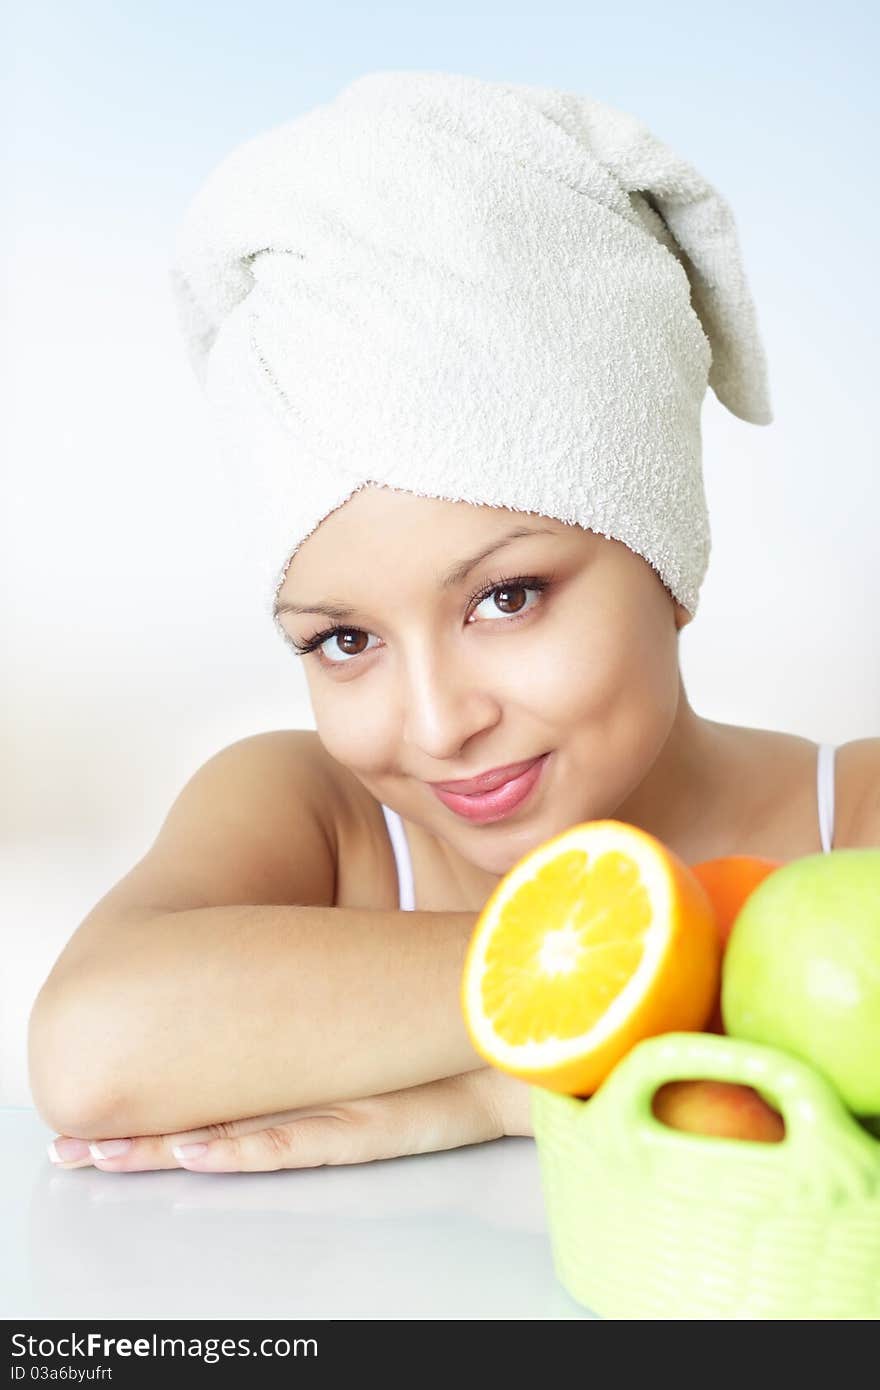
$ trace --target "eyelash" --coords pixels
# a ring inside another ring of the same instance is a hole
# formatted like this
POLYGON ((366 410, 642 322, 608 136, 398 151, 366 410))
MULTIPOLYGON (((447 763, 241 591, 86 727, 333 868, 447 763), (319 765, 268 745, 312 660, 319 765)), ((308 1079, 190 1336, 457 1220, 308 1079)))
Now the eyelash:
MULTIPOLYGON (((469 609, 472 605, 478 606, 486 598, 501 589, 521 587, 543 593, 552 582, 551 578, 532 575, 516 575, 495 580, 470 595, 467 601, 469 609)), ((301 657, 309 654, 325 644, 330 638, 341 633, 362 633, 363 629, 339 625, 335 625, 320 632, 304 643, 300 643, 294 638, 288 636, 288 642, 294 649, 296 655, 301 657)), ((347 665, 358 658, 355 656, 346 661, 329 663, 333 665, 347 665)), ((514 615, 507 620, 514 623, 518 617, 527 615, 523 613, 514 615)))

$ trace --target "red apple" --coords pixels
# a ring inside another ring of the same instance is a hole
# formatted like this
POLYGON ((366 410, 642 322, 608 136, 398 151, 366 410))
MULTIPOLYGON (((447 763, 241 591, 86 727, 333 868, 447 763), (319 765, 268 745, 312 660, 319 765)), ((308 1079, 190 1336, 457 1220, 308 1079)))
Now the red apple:
POLYGON ((660 1087, 653 1098, 652 1110, 657 1119, 675 1129, 703 1135, 768 1142, 780 1142, 785 1136, 784 1121, 779 1113, 762 1099, 758 1092, 746 1085, 710 1080, 684 1080, 666 1083, 660 1087))

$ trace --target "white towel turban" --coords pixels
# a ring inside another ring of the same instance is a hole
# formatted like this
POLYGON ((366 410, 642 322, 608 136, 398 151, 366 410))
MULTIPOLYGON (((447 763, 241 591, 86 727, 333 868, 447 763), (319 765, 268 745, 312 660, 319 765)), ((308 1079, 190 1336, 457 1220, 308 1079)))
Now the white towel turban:
POLYGON ((424 71, 381 71, 359 77, 333 100, 236 147, 208 177, 183 218, 171 269, 172 285, 192 363, 211 403, 221 447, 247 474, 260 515, 260 570, 275 599, 294 552, 322 520, 364 484, 375 483, 429 497, 501 507, 557 518, 617 539, 650 562, 675 598, 695 613, 711 545, 702 475, 700 414, 707 383, 732 414, 757 425, 771 422, 765 360, 730 207, 702 177, 632 116, 588 97, 537 87, 424 71))

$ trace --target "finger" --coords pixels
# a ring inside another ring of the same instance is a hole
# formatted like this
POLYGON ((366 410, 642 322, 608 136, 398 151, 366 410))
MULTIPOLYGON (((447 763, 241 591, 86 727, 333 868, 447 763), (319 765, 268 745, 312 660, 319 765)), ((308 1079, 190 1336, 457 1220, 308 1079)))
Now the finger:
POLYGON ((219 1124, 167 1135, 143 1136, 127 1140, 113 1139, 91 1141, 89 1146, 92 1163, 102 1171, 133 1172, 178 1168, 182 1166, 175 1150, 178 1145, 208 1142, 240 1126, 247 1128, 249 1124, 256 1126, 261 1122, 244 1120, 229 1125, 219 1124))
POLYGON ((380 1096, 349 1102, 336 1108, 336 1114, 301 1119, 255 1132, 219 1139, 200 1147, 200 1153, 187 1153, 185 1148, 175 1148, 175 1154, 184 1168, 204 1172, 259 1171, 359 1163, 455 1147, 496 1137, 487 1131, 486 1108, 471 1089, 462 1085, 461 1078, 452 1077, 380 1096))
POLYGON ((180 1167, 171 1150, 169 1136, 141 1136, 136 1138, 125 1140, 118 1138, 92 1140, 89 1145, 92 1161, 95 1167, 102 1171, 123 1172, 135 1172, 180 1167))
POLYGON ((184 1168, 204 1172, 262 1171, 358 1163, 412 1152, 408 1109, 396 1095, 381 1097, 381 1115, 373 1105, 368 1116, 364 1112, 370 1101, 351 1102, 335 1116, 306 1117, 281 1125, 265 1127, 254 1133, 241 1134, 194 1145, 175 1146, 175 1156, 184 1168))
POLYGON ((223 1125, 213 1125, 167 1135, 149 1135, 126 1139, 115 1138, 90 1141, 89 1146, 92 1164, 102 1171, 125 1172, 136 1172, 177 1168, 181 1166, 174 1152, 174 1146, 183 1143, 201 1142, 212 1139, 219 1133, 225 1133, 228 1127, 223 1125))
POLYGON ((54 1167, 69 1169, 93 1165, 93 1159, 89 1150, 88 1141, 70 1136, 56 1135, 54 1139, 47 1144, 47 1151, 48 1157, 54 1167))
POLYGON ((264 1127, 256 1131, 174 1146, 175 1159, 181 1167, 202 1172, 272 1171, 286 1168, 311 1167, 334 1162, 355 1161, 342 1156, 348 1149, 339 1128, 345 1123, 336 1117, 322 1116, 302 1119, 282 1125, 264 1127))
MULTIPOLYGON (((47 1145, 48 1156, 54 1167, 69 1169, 91 1166, 110 1171, 141 1171, 180 1166, 172 1151, 171 1136, 147 1136, 134 1139, 99 1139, 90 1141, 66 1136, 59 1136, 47 1145)), ((180 1135, 172 1138, 186 1141, 191 1135, 180 1135)), ((206 1131, 196 1131, 195 1137, 201 1138, 206 1131)))
POLYGON ((199 1147, 202 1151, 189 1153, 179 1147, 175 1151, 181 1165, 196 1172, 262 1171, 360 1163, 422 1151, 436 1145, 416 1143, 412 1117, 412 1107, 395 1094, 380 1098, 382 1107, 373 1106, 371 1101, 352 1102, 335 1116, 308 1117, 279 1126, 271 1126, 254 1133, 215 1140, 199 1147))
POLYGON ((47 1154, 54 1167, 68 1169, 95 1166, 102 1170, 122 1172, 180 1167, 179 1161, 172 1151, 176 1144, 205 1141, 240 1133, 247 1133, 303 1115, 326 1113, 326 1110, 316 1111, 315 1107, 304 1107, 299 1110, 288 1110, 264 1116, 248 1117, 228 1122, 220 1122, 166 1135, 140 1136, 125 1140, 90 1140, 59 1135, 47 1144, 47 1154), (111 1155, 108 1147, 111 1143, 118 1146, 123 1141, 128 1147, 111 1155))

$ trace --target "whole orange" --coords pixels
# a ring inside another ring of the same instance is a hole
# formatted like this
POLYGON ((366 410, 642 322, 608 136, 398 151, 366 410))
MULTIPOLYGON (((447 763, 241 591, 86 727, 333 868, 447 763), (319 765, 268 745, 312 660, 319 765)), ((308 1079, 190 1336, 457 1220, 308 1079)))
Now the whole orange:
MULTIPOLYGON (((706 891, 714 909, 723 949, 725 948, 734 922, 741 908, 754 889, 775 870, 781 867, 783 862, 759 856, 734 855, 714 859, 690 866, 691 872, 700 882, 706 891)), ((704 1031, 722 1034, 724 1030, 721 1014, 720 991, 711 1017, 704 1031)))

